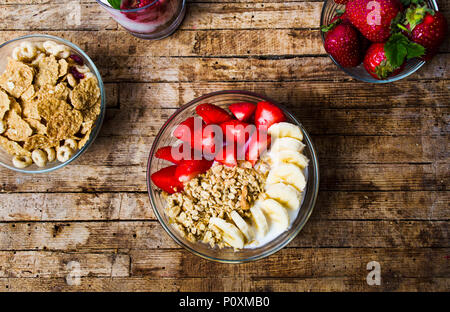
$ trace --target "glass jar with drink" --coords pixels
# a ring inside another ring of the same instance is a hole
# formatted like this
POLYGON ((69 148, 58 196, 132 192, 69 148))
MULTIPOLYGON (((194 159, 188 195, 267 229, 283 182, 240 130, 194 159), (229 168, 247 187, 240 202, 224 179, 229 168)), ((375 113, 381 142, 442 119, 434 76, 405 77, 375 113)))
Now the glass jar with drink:
POLYGON ((145 39, 151 39, 155 40, 164 38, 172 34, 180 25, 185 15, 186 8, 185 0, 96 0, 116 21, 132 34, 137 37, 145 39))

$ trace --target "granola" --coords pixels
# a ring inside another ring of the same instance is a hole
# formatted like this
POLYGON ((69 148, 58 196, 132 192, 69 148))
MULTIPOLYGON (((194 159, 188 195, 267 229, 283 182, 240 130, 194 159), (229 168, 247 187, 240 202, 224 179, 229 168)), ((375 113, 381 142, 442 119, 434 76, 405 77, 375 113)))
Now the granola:
POLYGON ((229 167, 218 164, 212 167, 207 172, 196 177, 185 184, 184 192, 170 195, 165 195, 168 203, 166 211, 176 229, 190 241, 201 241, 209 244, 213 248, 216 244, 220 247, 225 247, 222 238, 222 234, 215 227, 209 226, 210 219, 214 217, 222 218, 226 220, 231 220, 230 212, 235 211, 242 217, 247 219, 251 217, 250 207, 252 206, 264 191, 264 187, 265 175, 252 168, 238 167, 229 167))

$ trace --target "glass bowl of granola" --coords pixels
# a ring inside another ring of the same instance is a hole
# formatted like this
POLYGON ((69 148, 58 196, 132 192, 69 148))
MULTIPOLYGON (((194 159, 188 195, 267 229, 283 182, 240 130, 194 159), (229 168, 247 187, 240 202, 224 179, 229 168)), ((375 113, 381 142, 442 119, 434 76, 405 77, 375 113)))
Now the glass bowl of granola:
POLYGON ((293 240, 306 223, 312 212, 316 200, 319 183, 319 170, 317 157, 310 137, 300 123, 289 111, 266 97, 245 91, 222 91, 205 95, 196 99, 177 110, 163 126, 154 141, 149 157, 147 169, 147 184, 151 205, 158 219, 166 231, 177 243, 196 255, 210 260, 227 263, 238 263, 257 260, 275 253, 293 240))
POLYGON ((95 139, 101 127, 105 112, 105 93, 100 73, 88 55, 77 46, 63 39, 53 36, 35 34, 14 39, 0 45, 0 165, 13 170, 25 173, 45 173, 64 167, 84 153, 95 139))

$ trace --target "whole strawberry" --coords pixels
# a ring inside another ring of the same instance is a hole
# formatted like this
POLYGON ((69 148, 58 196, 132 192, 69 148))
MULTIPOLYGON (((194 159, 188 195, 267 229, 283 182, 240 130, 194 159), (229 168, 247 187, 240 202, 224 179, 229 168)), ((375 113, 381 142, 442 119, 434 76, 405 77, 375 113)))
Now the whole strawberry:
POLYGON ((446 19, 442 13, 430 9, 425 6, 413 6, 407 9, 405 16, 406 16, 406 20, 405 25, 408 30, 408 36, 410 40, 419 44, 425 48, 426 54, 421 58, 424 60, 429 60, 436 54, 439 47, 443 42, 446 37, 447 31, 447 23, 446 19))
POLYGON ((126 1, 122 1, 122 7, 128 9, 132 9, 141 8, 148 5, 154 1, 152 0, 124 0, 126 1))
POLYGON ((350 0, 346 7, 346 14, 354 26, 368 39, 373 42, 384 42, 389 38, 391 30, 391 23, 399 14, 402 11, 403 7, 399 0, 350 0))
POLYGON ((350 24, 352 23, 350 21, 345 10, 336 10, 336 14, 330 22, 330 25, 334 23, 337 24, 337 23, 335 23, 337 20, 341 20, 338 23, 350 24))
POLYGON ((350 1, 348 0, 334 0, 334 1, 336 4, 340 4, 344 5, 348 3, 350 1))
POLYGON ((331 28, 331 30, 326 30, 325 45, 325 49, 341 66, 346 67, 356 67, 361 63, 360 40, 358 33, 355 28, 351 25, 346 23, 342 23, 338 20, 338 24, 331 28))
POLYGON ((388 61, 385 52, 385 43, 373 43, 369 48, 364 59, 363 63, 365 68, 370 75, 375 78, 381 80, 385 79, 391 76, 394 76, 401 72, 404 66, 404 63, 397 67, 392 65, 390 61, 388 61))

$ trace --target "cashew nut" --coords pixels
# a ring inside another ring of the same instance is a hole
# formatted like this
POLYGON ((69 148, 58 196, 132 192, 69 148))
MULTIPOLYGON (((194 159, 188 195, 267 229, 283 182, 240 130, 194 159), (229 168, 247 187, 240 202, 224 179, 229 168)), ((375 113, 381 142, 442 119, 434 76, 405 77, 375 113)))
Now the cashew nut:
POLYGON ((78 72, 84 74, 89 73, 90 71, 89 67, 87 65, 79 66, 81 65, 76 65, 75 67, 78 72))
POLYGON ((85 76, 84 79, 88 79, 92 78, 96 80, 97 82, 97 79, 95 75, 91 72, 88 72, 83 75, 85 76))

